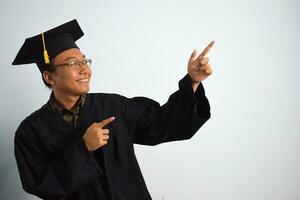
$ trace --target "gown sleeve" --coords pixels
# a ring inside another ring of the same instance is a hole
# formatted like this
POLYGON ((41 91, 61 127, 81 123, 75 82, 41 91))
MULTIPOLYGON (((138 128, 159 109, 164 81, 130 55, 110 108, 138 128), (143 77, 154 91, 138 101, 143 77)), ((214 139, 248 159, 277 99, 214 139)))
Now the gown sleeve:
POLYGON ((82 138, 78 138, 73 144, 67 146, 63 153, 55 160, 51 160, 47 159, 47 155, 42 147, 41 142, 39 141, 30 125, 24 120, 16 131, 14 142, 14 152, 23 188, 27 192, 43 199, 64 199, 65 196, 71 193, 90 181, 100 176, 103 172, 96 163, 92 153, 88 151, 82 138))
POLYGON ((125 98, 123 109, 125 125, 127 126, 130 136, 132 139, 133 143, 147 145, 155 145, 166 142, 173 141, 190 139, 198 130, 211 116, 209 102, 205 95, 205 91, 201 82, 194 94, 190 77, 187 73, 186 76, 179 81, 179 89, 171 95, 166 103, 162 106, 157 102, 151 99, 144 97, 125 98))

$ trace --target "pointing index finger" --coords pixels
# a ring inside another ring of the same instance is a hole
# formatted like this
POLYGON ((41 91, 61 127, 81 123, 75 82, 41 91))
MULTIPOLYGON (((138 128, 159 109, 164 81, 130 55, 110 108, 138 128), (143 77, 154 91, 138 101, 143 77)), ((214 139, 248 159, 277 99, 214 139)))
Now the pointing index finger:
POLYGON ((98 123, 98 125, 102 128, 108 124, 115 120, 115 117, 110 117, 98 123))
POLYGON ((216 41, 211 41, 209 45, 205 48, 199 56, 199 57, 201 60, 204 56, 205 58, 205 56, 210 50, 213 46, 215 42, 216 41))

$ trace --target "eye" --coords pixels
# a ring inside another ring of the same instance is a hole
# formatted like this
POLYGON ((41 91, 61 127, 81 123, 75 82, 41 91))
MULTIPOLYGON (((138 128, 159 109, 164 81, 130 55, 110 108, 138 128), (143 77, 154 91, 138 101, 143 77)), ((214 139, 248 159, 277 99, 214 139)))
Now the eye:
POLYGON ((83 62, 84 65, 90 66, 92 62, 91 59, 85 59, 83 62))
POLYGON ((68 62, 68 65, 71 67, 78 66, 78 61, 72 60, 68 62))

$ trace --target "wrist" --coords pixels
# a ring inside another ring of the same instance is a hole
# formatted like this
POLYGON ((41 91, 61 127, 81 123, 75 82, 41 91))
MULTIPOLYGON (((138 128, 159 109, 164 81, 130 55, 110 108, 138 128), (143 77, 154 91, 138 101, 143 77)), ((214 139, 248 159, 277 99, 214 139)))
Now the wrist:
POLYGON ((88 151, 91 152, 91 148, 90 147, 86 142, 84 138, 82 138, 83 142, 83 144, 88 151))
POLYGON ((195 93, 198 87, 201 82, 196 82, 192 81, 192 86, 194 93, 195 93))

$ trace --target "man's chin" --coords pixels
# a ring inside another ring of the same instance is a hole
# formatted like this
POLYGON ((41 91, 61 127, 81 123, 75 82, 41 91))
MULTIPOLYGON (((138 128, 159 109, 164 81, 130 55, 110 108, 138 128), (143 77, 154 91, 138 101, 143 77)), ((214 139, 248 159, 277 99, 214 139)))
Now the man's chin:
POLYGON ((88 93, 90 89, 89 86, 84 86, 86 87, 83 87, 79 89, 81 91, 78 91, 82 94, 87 94, 88 93))
POLYGON ((79 95, 86 94, 90 91, 88 90, 84 90, 82 91, 81 91, 78 93, 79 95))
POLYGON ((84 90, 83 89, 82 94, 87 94, 88 93, 90 89, 88 88, 84 90))
POLYGON ((89 91, 89 89, 85 90, 83 90, 73 91, 73 95, 78 96, 85 94, 87 94, 89 91))

